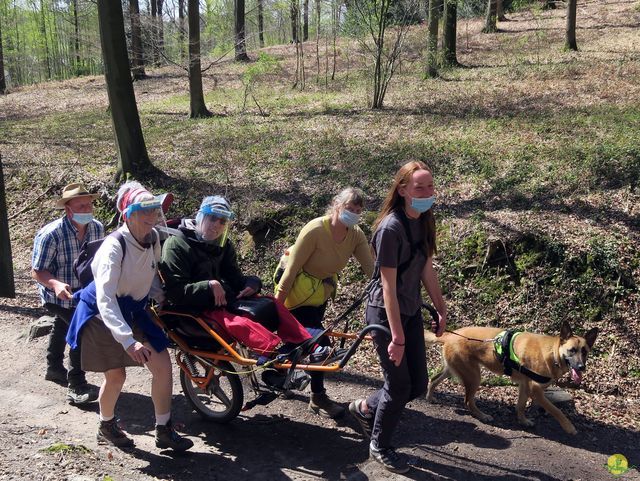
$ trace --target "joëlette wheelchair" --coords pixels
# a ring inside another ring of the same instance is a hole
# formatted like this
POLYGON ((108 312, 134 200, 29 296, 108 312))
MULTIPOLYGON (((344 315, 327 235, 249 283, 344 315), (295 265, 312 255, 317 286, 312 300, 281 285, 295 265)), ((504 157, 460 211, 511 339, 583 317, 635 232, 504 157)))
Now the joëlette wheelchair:
POLYGON ((367 326, 358 333, 323 331, 315 335, 311 341, 316 342, 324 333, 333 339, 340 339, 339 343, 342 347, 347 340, 351 341, 350 345, 341 351, 341 356, 330 357, 323 364, 304 364, 303 360, 308 353, 301 349, 296 349, 287 355, 277 356, 268 366, 283 374, 282 384, 276 387, 263 383, 256 374, 266 366, 258 366, 258 361, 245 346, 220 334, 206 321, 194 314, 152 308, 151 312, 155 322, 164 330, 174 345, 176 362, 180 368, 180 382, 186 398, 193 409, 206 420, 218 423, 226 423, 232 420, 243 410, 247 410, 256 405, 267 405, 281 393, 289 389, 296 370, 332 372, 340 371, 348 362, 364 339, 370 339, 369 333, 376 329, 391 335, 387 327, 376 325, 367 326), (246 376, 256 397, 244 405, 244 390, 241 376, 246 376))

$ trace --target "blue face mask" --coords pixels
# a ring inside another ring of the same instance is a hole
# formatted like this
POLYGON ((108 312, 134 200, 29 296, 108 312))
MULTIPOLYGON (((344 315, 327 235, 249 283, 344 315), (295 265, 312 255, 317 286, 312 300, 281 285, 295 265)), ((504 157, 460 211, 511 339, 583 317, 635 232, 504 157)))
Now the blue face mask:
POLYGON ((421 214, 429 210, 433 205, 435 201, 435 196, 425 198, 411 198, 411 207, 415 210, 421 214))
POLYGON ((80 225, 85 225, 89 223, 93 220, 94 217, 92 213, 77 213, 73 212, 72 220, 76 223, 80 225))
POLYGON ((343 223, 346 226, 350 228, 358 224, 361 216, 350 211, 344 208, 339 215, 339 221, 343 223))

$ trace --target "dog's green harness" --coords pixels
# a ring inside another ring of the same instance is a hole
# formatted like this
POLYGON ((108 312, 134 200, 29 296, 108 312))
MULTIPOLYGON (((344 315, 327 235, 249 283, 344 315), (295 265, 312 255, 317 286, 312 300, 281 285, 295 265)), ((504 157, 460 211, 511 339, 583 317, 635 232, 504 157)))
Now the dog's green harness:
POLYGON ((536 382, 543 384, 550 382, 552 378, 543 376, 532 371, 522 365, 513 347, 516 337, 523 333, 522 331, 506 330, 499 333, 494 339, 494 345, 496 357, 503 366, 505 375, 511 376, 514 369, 518 371, 536 382))

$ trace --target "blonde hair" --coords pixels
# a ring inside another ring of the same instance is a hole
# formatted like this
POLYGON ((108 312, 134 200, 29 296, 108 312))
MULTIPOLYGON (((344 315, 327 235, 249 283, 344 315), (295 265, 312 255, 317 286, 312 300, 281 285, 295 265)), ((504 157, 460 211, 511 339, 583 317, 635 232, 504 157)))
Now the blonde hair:
MULTIPOLYGON (((410 161, 402 166, 397 172, 395 176, 391 187, 385 198, 380 212, 373 226, 374 231, 376 230, 384 218, 394 211, 401 211, 404 207, 404 198, 400 195, 398 191, 400 187, 406 187, 412 178, 413 174, 417 171, 424 170, 431 172, 431 170, 424 162, 418 161, 410 161)), ((437 253, 435 225, 435 218, 431 209, 419 215, 425 233, 424 244, 424 252, 429 257, 437 253)))
POLYGON ((364 207, 364 196, 361 190, 353 187, 347 187, 335 196, 333 198, 326 212, 326 215, 332 215, 340 209, 350 203, 356 206, 364 207))

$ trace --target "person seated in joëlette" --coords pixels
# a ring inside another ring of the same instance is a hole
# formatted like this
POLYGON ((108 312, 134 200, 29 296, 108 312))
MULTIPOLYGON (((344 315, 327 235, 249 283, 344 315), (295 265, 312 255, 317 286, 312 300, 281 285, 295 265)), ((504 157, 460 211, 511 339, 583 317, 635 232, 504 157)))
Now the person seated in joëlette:
MULTIPOLYGON (((271 322, 263 324, 244 315, 236 308, 241 300, 254 298, 261 292, 262 282, 257 276, 245 276, 239 267, 235 248, 229 237, 229 227, 236 216, 229 203, 224 197, 216 195, 204 198, 195 219, 183 219, 178 229, 179 233, 168 238, 164 243, 159 268, 163 280, 167 305, 179 311, 197 312, 223 336, 227 335, 238 341, 261 357, 262 363, 278 354, 289 351, 310 340, 312 336, 282 304, 273 298, 268 298, 275 306, 274 313, 277 318, 271 322), (266 325, 277 332, 272 332, 266 325)), ((320 358, 322 353, 313 350, 325 351, 317 346, 308 346, 314 353, 314 358, 320 358)))

